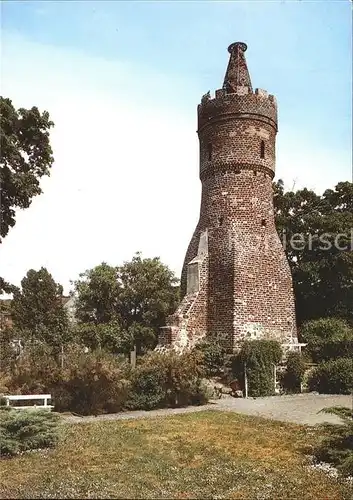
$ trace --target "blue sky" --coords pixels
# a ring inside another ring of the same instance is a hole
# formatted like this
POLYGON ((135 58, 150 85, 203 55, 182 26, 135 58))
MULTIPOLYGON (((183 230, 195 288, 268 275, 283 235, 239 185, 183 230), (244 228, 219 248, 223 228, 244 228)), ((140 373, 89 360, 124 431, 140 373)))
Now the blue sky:
MULTIPOLYGON (((277 1, 271 2, 251 0, 247 2, 160 1, 66 2, 6 2, 3 6, 2 26, 5 30, 18 32, 35 42, 80 50, 85 54, 148 68, 175 78, 177 87, 183 92, 179 95, 180 104, 190 110, 198 100, 202 91, 220 86, 228 55, 225 49, 233 40, 245 40, 249 47, 247 55, 253 81, 276 94, 280 103, 281 121, 299 126, 305 116, 306 123, 317 130, 311 132, 315 137, 329 132, 335 145, 344 147, 350 139, 351 111, 351 5, 349 0, 318 1, 277 1), (332 129, 332 120, 340 121, 340 126, 332 129)), ((144 82, 138 82, 141 92, 144 82)))
POLYGON ((276 95, 279 108, 279 131, 277 145, 277 177, 283 178, 287 186, 307 186, 320 192, 341 180, 351 180, 352 76, 351 4, 350 0, 249 2, 135 2, 62 2, 2 2, 2 94, 12 98, 16 106, 36 106, 48 109, 56 125, 52 140, 56 160, 51 178, 42 182, 46 192, 17 218, 17 223, 2 246, 1 255, 9 280, 18 282, 28 268, 46 265, 66 285, 81 271, 104 260, 117 263, 130 257, 135 250, 141 250, 147 255, 158 255, 178 273, 198 215, 200 196, 196 126, 196 108, 203 93, 221 87, 228 59, 227 46, 235 40, 248 43, 247 60, 254 87, 263 88, 276 95), (15 251, 25 239, 32 241, 26 256, 15 251), (142 222, 137 232, 124 213, 142 222), (101 222, 102 208, 105 220, 101 222))

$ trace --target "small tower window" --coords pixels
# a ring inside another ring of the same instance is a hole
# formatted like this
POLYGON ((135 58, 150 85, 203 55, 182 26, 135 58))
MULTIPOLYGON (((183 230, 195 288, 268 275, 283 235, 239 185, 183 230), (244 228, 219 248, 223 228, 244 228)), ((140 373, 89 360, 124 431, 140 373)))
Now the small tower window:
POLYGON ((209 161, 213 160, 212 159, 212 145, 210 142, 207 146, 208 158, 209 161))
POLYGON ((262 227, 265 228, 267 224, 266 221, 266 219, 262 219, 261 224, 262 227))
POLYGON ((222 226, 224 218, 223 217, 222 215, 219 219, 219 226, 222 226))
POLYGON ((260 158, 263 159, 265 158, 265 145, 264 141, 261 141, 260 150, 260 158))

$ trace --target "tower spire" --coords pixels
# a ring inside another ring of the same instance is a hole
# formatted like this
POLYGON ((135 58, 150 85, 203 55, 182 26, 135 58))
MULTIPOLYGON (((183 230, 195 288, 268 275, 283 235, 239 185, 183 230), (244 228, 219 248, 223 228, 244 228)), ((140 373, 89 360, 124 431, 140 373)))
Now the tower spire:
POLYGON ((244 53, 247 49, 247 45, 242 42, 235 42, 228 47, 228 52, 230 53, 230 57, 224 80, 223 87, 228 93, 237 93, 238 87, 246 87, 249 92, 253 92, 251 81, 244 53))

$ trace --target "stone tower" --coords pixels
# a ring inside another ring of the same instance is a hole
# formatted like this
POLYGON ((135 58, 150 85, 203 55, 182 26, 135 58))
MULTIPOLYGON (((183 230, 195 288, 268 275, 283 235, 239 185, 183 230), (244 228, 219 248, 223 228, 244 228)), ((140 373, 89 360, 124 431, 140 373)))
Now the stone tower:
POLYGON ((245 43, 238 42, 230 45, 228 49, 230 56, 222 89, 216 90, 214 99, 209 94, 204 95, 198 107, 198 133, 200 148, 200 179, 202 183, 202 195, 199 221, 187 250, 182 273, 181 286, 183 299, 175 314, 168 318, 167 325, 160 330, 159 346, 172 346, 178 350, 192 345, 204 336, 221 335, 229 348, 234 348, 242 339, 277 339, 283 344, 297 342, 294 301, 291 273, 282 245, 275 228, 272 183, 275 171, 275 145, 277 129, 277 106, 275 97, 260 89, 253 89, 244 53, 247 48, 245 43))

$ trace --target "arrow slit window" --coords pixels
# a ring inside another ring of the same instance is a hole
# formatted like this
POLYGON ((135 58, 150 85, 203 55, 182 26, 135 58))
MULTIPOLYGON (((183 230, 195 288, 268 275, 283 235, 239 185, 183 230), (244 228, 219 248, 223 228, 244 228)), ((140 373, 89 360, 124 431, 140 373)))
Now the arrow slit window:
POLYGON ((263 140, 262 139, 260 146, 260 158, 263 159, 265 158, 265 144, 263 140))
POLYGON ((210 142, 207 147, 208 155, 208 160, 211 161, 212 159, 212 145, 210 142))

